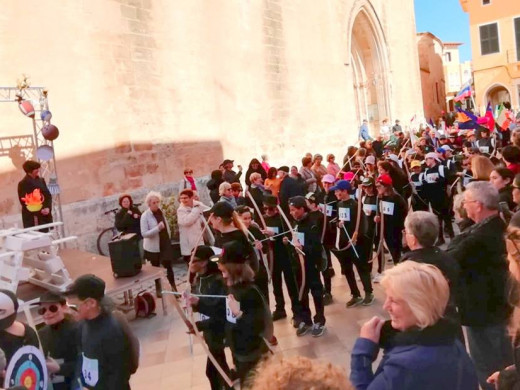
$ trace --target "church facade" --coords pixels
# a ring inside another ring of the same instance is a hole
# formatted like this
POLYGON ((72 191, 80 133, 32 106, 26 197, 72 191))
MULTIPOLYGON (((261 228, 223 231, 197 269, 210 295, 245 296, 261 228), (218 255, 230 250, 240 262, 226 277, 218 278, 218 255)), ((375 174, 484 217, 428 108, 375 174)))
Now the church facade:
MULTIPOLYGON (((121 193, 176 186, 185 167, 193 168, 197 177, 206 176, 227 157, 246 168, 251 158, 269 154, 271 165, 299 165, 304 153, 334 153, 340 161, 348 146, 357 140, 358 128, 363 119, 368 119, 372 134, 376 134, 383 119, 399 119, 405 128, 413 116, 424 117, 415 30, 413 0, 217 0, 83 0, 51 4, 34 0, 6 4, 0 24, 2 62, 0 66, 1 84, 11 86, 25 72, 33 85, 44 85, 49 91, 49 108, 61 135, 53 142, 67 232, 85 237, 85 246, 89 247, 100 224, 97 220, 104 210, 117 206, 115 199, 121 193)), ((16 184, 24 174, 7 156, 0 159, 0 214, 5 226, 17 220, 20 206, 16 196, 16 184)), ((4 103, 0 108, 3 126, 1 137, 32 133, 32 128, 13 103, 4 103)))

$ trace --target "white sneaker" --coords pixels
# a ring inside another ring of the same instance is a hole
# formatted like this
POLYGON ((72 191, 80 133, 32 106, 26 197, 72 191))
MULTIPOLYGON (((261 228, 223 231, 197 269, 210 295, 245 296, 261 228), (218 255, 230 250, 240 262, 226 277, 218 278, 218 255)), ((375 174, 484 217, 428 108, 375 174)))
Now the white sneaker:
POLYGON ((380 273, 376 273, 373 277, 372 279, 373 283, 380 283, 380 282, 382 278, 382 274, 380 273))

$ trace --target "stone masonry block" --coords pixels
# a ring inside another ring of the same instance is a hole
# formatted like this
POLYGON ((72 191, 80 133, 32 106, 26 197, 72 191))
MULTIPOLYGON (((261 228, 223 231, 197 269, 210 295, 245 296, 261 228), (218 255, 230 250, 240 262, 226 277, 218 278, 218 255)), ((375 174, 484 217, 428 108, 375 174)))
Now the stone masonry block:
POLYGON ((153 150, 153 144, 151 143, 139 143, 137 144, 133 144, 133 150, 137 152, 142 151, 149 151, 153 150))
POLYGON ((125 175, 125 177, 129 178, 133 178, 142 176, 145 172, 146 168, 144 164, 132 164, 124 167, 125 175))
POLYGON ((132 151, 131 145, 127 143, 123 144, 120 144, 116 145, 115 150, 116 153, 121 153, 119 154, 128 153, 132 151))

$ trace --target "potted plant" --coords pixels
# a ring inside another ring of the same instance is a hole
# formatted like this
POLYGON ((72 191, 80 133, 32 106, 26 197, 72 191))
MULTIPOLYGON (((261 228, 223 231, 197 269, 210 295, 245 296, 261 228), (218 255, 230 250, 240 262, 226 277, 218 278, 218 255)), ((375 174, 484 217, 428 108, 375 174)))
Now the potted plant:
POLYGON ((179 230, 177 222, 177 211, 178 205, 176 197, 173 194, 168 197, 163 197, 161 204, 161 209, 163 210, 165 218, 169 226, 171 234, 171 242, 174 253, 174 261, 182 260, 180 248, 179 235, 179 230))

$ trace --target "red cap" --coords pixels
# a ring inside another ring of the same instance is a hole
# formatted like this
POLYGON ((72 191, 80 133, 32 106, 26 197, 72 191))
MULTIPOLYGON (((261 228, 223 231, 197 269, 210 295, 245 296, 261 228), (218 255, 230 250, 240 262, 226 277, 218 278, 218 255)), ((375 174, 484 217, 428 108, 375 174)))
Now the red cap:
POLYGON ((384 175, 380 175, 377 179, 377 183, 379 183, 385 186, 392 186, 393 184, 392 178, 388 175, 386 174, 382 174, 384 175))

